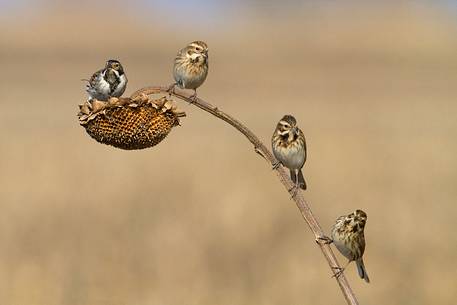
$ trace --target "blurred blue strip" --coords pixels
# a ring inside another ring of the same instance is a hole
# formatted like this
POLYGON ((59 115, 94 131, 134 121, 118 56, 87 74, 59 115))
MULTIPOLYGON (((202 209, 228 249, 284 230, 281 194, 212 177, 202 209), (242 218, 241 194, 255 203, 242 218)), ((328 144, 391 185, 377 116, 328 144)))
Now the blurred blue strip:
MULTIPOLYGON (((160 10, 173 12, 173 16, 183 22, 183 19, 197 23, 201 21, 206 24, 208 20, 223 22, 219 19, 226 17, 230 13, 239 12, 245 10, 254 9, 259 11, 268 10, 272 11, 293 10, 298 6, 305 4, 316 4, 337 6, 344 5, 348 5, 348 2, 328 0, 322 2, 315 0, 300 1, 296 0, 283 0, 279 2, 271 0, 259 0, 243 1, 237 0, 233 1, 225 0, 220 1, 214 0, 132 0, 127 4, 144 13, 153 12, 160 10)), ((91 1, 87 0, 73 1, 69 0, 55 2, 51 0, 0 0, 0 15, 6 16, 17 13, 20 14, 24 11, 28 13, 40 13, 47 9, 57 6, 62 7, 66 6, 79 8, 87 6, 100 8, 106 5, 114 7, 125 7, 127 1, 123 0, 113 0, 91 1)), ((457 12, 457 0, 419 0, 411 3, 419 3, 457 12)), ((358 2, 352 2, 353 5, 358 2)))

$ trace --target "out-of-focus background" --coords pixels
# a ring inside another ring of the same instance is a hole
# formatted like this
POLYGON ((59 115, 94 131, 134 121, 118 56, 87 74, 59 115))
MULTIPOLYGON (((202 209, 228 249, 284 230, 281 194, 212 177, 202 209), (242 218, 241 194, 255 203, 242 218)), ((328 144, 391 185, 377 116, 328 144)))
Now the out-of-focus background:
POLYGON ((354 264, 345 271, 361 304, 454 304, 457 296, 457 237, 455 233, 457 206, 457 99, 457 5, 450 1, 272 1, 91 1, 0 1, 0 305, 34 305, 277 304, 344 304, 341 293, 299 212, 267 163, 254 152, 250 144, 230 126, 183 102, 178 102, 188 115, 160 146, 140 151, 124 151, 94 142, 77 123, 77 106, 86 99, 82 78, 87 78, 111 57, 122 61, 129 79, 127 95, 146 85, 170 85, 172 62, 177 50, 194 40, 206 40, 210 49, 210 73, 198 95, 241 120, 268 144, 276 122, 285 114, 294 113, 307 138, 309 157, 304 169, 309 188, 305 195, 322 226, 328 231, 336 217, 360 208, 367 212, 365 263, 372 282, 368 285, 358 278, 354 264))

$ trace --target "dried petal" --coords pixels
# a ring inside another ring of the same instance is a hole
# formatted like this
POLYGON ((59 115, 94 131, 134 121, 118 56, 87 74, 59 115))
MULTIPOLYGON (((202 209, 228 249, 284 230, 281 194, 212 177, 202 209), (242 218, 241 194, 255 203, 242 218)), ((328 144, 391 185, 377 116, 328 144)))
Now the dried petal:
POLYGON ((107 104, 106 102, 95 100, 93 100, 92 103, 92 112, 95 113, 96 113, 104 109, 107 104))

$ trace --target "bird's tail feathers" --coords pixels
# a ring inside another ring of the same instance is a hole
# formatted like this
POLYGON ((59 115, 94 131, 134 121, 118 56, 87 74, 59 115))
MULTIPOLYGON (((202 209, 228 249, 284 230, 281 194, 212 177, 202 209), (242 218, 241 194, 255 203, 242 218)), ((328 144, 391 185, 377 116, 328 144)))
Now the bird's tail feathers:
POLYGON ((365 280, 365 282, 370 283, 370 281, 364 265, 363 259, 361 258, 357 260, 356 259, 357 270, 358 268, 358 273, 361 278, 365 280))
POLYGON ((298 182, 300 186, 303 190, 306 190, 307 189, 307 185, 306 183, 301 169, 300 168, 298 175, 298 182))

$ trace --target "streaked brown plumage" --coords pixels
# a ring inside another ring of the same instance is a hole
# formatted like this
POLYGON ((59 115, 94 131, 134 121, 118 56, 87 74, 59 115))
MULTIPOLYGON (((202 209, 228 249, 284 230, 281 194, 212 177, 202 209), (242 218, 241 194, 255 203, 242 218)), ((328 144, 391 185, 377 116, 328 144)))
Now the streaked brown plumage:
POLYGON ((176 83, 180 88, 187 89, 193 89, 194 91, 192 98, 196 98, 196 89, 201 86, 206 79, 208 72, 208 47, 206 43, 202 41, 194 41, 189 44, 178 52, 174 62, 173 75, 176 83))
POLYGON ((296 119, 291 115, 285 115, 278 123, 272 137, 272 149, 275 156, 279 162, 290 170, 291 179, 295 184, 295 192, 299 187, 306 191, 307 186, 301 170, 306 160, 307 154, 305 137, 302 131, 297 126, 296 119))
POLYGON ((353 261, 355 261, 358 269, 359 276, 368 283, 370 282, 363 260, 363 256, 365 248, 365 243, 364 230, 367 219, 367 214, 361 210, 357 210, 349 215, 339 217, 333 227, 331 233, 333 242, 338 250, 349 260, 348 264, 353 261))

